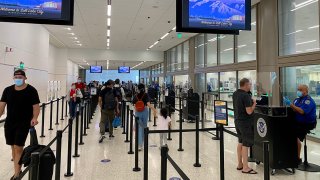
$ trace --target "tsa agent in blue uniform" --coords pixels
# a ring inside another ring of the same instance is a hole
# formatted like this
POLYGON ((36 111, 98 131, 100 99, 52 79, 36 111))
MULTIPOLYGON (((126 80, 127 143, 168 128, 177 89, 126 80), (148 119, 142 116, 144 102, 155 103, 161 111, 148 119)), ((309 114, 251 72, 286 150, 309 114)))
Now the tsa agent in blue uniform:
POLYGON ((300 156, 301 148, 301 143, 304 139, 306 135, 308 132, 316 127, 316 105, 314 100, 308 94, 308 86, 306 85, 299 85, 297 93, 298 98, 294 100, 293 104, 286 96, 284 99, 284 104, 291 107, 294 111, 296 113, 295 117, 297 125, 297 134, 298 140, 297 138, 298 148, 298 157, 301 162, 300 156))

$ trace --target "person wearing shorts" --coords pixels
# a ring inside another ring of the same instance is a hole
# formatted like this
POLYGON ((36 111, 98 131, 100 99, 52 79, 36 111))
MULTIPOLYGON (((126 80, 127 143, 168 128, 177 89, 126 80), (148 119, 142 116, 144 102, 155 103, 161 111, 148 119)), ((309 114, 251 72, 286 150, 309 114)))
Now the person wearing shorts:
POLYGON ((0 117, 4 112, 6 106, 7 108, 7 115, 4 127, 5 134, 6 144, 11 146, 12 152, 12 156, 14 164, 14 174, 10 180, 14 180, 18 177, 21 172, 21 167, 18 163, 21 157, 23 150, 24 145, 27 138, 30 127, 38 124, 37 118, 38 118, 40 112, 40 108, 39 104, 40 102, 37 90, 30 85, 25 83, 27 78, 25 72, 21 70, 14 71, 14 85, 7 87, 3 92, 0 102, 0 117))
POLYGON ((234 111, 235 125, 238 136, 238 144, 237 148, 238 164, 237 170, 241 170, 243 173, 252 174, 256 174, 258 173, 248 166, 248 153, 249 147, 253 146, 254 138, 254 130, 253 126, 254 122, 253 115, 256 104, 256 101, 252 99, 249 93, 251 89, 251 83, 248 78, 244 78, 240 80, 240 89, 239 89, 233 93, 233 105, 234 111))

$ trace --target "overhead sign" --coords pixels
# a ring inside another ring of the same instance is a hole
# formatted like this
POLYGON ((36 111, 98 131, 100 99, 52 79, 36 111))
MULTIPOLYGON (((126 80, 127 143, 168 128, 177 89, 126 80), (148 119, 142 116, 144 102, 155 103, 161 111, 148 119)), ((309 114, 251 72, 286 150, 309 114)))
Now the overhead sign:
POLYGON ((227 103, 226 101, 216 100, 214 102, 214 113, 215 123, 218 124, 224 125, 227 126, 228 124, 228 118, 227 103))

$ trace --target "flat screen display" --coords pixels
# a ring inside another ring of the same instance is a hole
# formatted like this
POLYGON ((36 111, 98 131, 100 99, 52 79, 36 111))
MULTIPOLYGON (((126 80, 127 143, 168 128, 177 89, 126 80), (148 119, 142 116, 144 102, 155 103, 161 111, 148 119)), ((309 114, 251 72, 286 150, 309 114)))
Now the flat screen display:
POLYGON ((73 25, 74 4, 74 0, 0 0, 0 21, 9 22, 35 23, 40 24, 47 24, 68 25, 73 25))
POLYGON ((238 34, 240 30, 251 30, 251 0, 177 0, 177 31, 180 32, 212 33, 221 34, 238 34))
POLYGON ((102 66, 90 66, 90 73, 102 73, 102 66))
POLYGON ((217 124, 226 125, 227 127, 228 123, 228 117, 227 102, 225 101, 215 100, 214 103, 214 113, 215 123, 217 124))
POLYGON ((130 67, 126 66, 119 66, 118 69, 118 73, 130 73, 130 67))

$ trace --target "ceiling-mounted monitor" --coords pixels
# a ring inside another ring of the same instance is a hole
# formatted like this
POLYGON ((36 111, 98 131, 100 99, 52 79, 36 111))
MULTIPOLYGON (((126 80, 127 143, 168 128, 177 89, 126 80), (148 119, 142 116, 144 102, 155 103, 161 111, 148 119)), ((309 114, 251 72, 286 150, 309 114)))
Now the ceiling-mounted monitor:
POLYGON ((14 22, 27 23, 44 24, 67 25, 73 25, 74 9, 74 0, 0 0, 0 21, 5 22, 14 22))
POLYGON ((177 32, 205 33, 222 34, 239 34, 239 30, 251 30, 251 0, 176 0, 177 32))
POLYGON ((102 67, 103 66, 90 66, 90 73, 102 73, 102 69, 103 71, 102 67))
POLYGON ((130 73, 130 67, 128 66, 119 66, 118 69, 118 73, 130 73))

